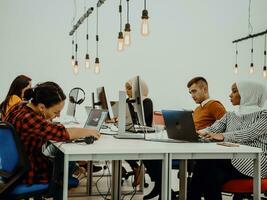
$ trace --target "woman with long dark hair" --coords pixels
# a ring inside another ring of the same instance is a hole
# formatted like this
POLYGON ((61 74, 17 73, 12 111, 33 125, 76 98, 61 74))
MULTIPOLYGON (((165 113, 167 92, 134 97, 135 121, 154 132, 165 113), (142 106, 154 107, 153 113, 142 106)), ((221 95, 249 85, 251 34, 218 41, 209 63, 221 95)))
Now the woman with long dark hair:
POLYGON ((0 105, 0 108, 2 115, 3 118, 5 115, 11 107, 20 102, 23 100, 24 100, 24 94, 27 89, 31 88, 31 81, 32 79, 24 75, 19 75, 14 79, 4 100, 0 105))

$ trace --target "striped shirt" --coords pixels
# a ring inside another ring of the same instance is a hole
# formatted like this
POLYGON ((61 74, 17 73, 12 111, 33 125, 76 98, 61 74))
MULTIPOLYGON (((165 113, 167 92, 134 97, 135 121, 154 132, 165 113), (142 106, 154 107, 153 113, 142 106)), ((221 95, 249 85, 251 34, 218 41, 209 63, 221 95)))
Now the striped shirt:
MULTIPOLYGON (((245 145, 261 148, 263 152, 261 156, 261 177, 267 177, 267 110, 262 111, 256 112, 239 116, 233 112, 229 112, 224 115, 221 119, 217 121, 210 127, 203 129, 207 132, 219 133, 223 133, 224 137, 224 141, 231 142, 239 143, 245 145)), ((253 159, 232 159, 232 163, 234 167, 244 174, 253 177, 253 159)))

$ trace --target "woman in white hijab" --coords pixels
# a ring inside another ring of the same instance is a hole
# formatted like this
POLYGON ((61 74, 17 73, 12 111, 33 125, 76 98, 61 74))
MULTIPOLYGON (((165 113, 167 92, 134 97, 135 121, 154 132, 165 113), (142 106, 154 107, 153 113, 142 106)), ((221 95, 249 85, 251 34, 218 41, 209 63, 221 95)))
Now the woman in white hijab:
MULTIPOLYGON (((206 138, 210 140, 231 142, 261 148, 263 152, 261 159, 261 177, 267 177, 267 110, 262 109, 267 98, 267 92, 265 86, 254 82, 243 81, 232 84, 232 93, 229 96, 233 105, 239 105, 239 109, 238 112, 228 112, 219 120, 215 122, 212 126, 198 132, 206 138)), ((232 179, 239 179, 253 177, 253 161, 250 159, 233 159, 231 160, 198 160, 195 167, 191 183, 190 183, 188 199, 191 200, 200 200, 203 193, 205 200, 221 200, 221 188, 223 184, 232 179)))
MULTIPOLYGON (((153 105, 152 101, 148 96, 148 87, 144 80, 140 79, 139 78, 140 84, 141 94, 142 96, 144 113, 145 121, 146 126, 152 126, 153 114, 153 105)), ((132 105, 133 101, 131 101, 133 97, 133 85, 136 84, 137 78, 138 77, 134 77, 126 82, 125 85, 125 89, 128 97, 127 100, 129 110, 132 120, 132 126, 134 125, 138 125, 139 121, 138 116, 134 109, 134 106, 132 105)), ((137 162, 136 160, 126 160, 132 169, 133 171, 134 176, 134 180, 132 185, 135 187, 140 184, 141 178, 141 168, 137 162)))

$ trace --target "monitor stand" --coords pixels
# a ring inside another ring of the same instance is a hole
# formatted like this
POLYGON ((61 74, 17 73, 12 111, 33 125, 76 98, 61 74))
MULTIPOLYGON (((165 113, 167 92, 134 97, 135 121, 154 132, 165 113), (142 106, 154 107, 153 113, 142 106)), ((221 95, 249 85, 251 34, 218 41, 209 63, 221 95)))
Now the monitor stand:
POLYGON ((114 136, 115 138, 120 139, 144 139, 144 134, 132 133, 127 133, 125 132, 126 110, 126 92, 124 91, 119 91, 119 113, 118 120, 119 118, 118 127, 118 134, 114 136))

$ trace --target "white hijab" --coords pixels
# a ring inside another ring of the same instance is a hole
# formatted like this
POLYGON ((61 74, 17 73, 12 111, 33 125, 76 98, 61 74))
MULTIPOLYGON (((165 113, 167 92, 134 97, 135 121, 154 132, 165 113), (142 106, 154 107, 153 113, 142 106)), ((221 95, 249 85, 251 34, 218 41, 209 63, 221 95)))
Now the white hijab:
MULTIPOLYGON (((141 94, 143 98, 144 99, 148 97, 148 91, 149 93, 148 87, 145 81, 141 79, 140 80, 141 94)), ((135 78, 133 78, 127 81, 127 83, 129 83, 133 88, 133 83, 135 78)))
POLYGON ((267 99, 267 94, 266 87, 263 85, 255 82, 247 81, 241 81, 236 83, 241 99, 240 98, 240 103, 239 110, 237 114, 240 115, 242 115, 260 111, 264 105, 264 104, 267 99))

